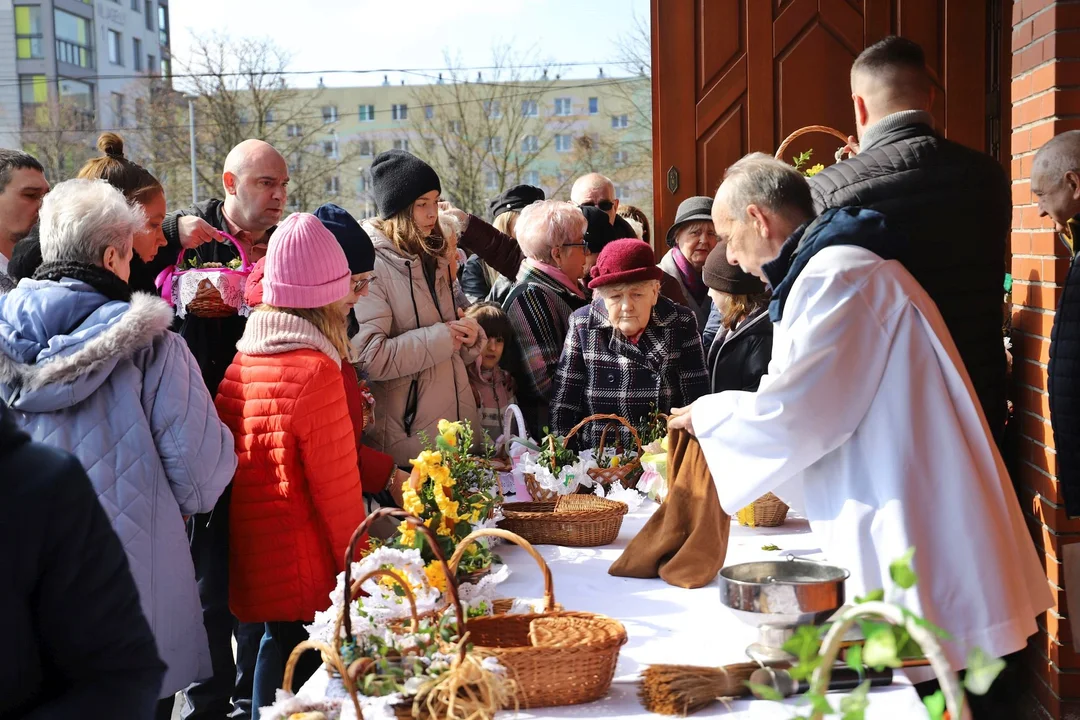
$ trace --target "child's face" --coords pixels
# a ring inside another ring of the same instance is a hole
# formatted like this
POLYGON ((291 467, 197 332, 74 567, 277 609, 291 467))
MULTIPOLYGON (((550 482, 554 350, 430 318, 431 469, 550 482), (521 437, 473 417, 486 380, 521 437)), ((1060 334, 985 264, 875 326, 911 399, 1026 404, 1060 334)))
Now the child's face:
POLYGON ((488 338, 485 348, 482 355, 482 362, 481 367, 486 370, 491 370, 498 366, 504 351, 504 340, 501 338, 488 338))

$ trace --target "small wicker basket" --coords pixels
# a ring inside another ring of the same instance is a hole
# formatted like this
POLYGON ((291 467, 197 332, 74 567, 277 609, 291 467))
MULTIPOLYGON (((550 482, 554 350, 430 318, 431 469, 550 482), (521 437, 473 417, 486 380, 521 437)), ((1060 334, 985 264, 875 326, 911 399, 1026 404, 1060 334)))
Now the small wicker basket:
MULTIPOLYGON (((554 601, 553 581, 551 573, 543 559, 528 541, 518 535, 506 530, 494 528, 487 528, 474 531, 461 540, 458 544, 449 562, 450 569, 456 571, 465 552, 472 543, 483 537, 493 537, 500 538, 518 545, 524 549, 540 566, 544 576, 544 602, 545 612, 560 611, 564 609, 554 601)), ((516 599, 512 598, 498 598, 493 601, 493 614, 506 614, 510 612, 516 599)))
POLYGON ((203 277, 199 282, 195 296, 184 309, 186 313, 204 318, 220 318, 238 314, 240 308, 225 301, 216 287, 205 277, 209 273, 217 273, 238 276, 245 281, 250 274, 253 266, 241 244, 231 234, 220 232, 221 236, 231 242, 237 249, 241 262, 241 269, 221 268, 200 268, 182 269, 183 261, 188 249, 181 250, 174 267, 167 268, 159 274, 155 282, 163 297, 169 304, 174 306, 180 302, 180 292, 179 283, 203 277))
MULTIPOLYGON (((828 126, 820 125, 810 125, 794 131, 785 138, 778 148, 774 156, 777 159, 782 160, 784 154, 789 146, 794 140, 803 135, 816 132, 829 134, 842 141, 846 148, 848 141, 848 136, 840 131, 828 126)), ((842 147, 840 153, 845 149, 842 147)))
POLYGON ((548 544, 572 547, 591 547, 611 544, 617 538, 624 516, 628 511, 627 504, 592 495, 573 494, 559 497, 555 502, 510 503, 503 506, 504 519, 499 522, 499 527, 516 534, 535 545, 548 544))
POLYGON ((749 527, 777 527, 784 524, 789 508, 790 507, 770 491, 756 500, 751 504, 739 510, 736 517, 741 525, 749 527))
POLYGON ((636 486, 638 475, 632 474, 640 465, 640 458, 642 451, 642 445, 639 433, 626 419, 620 416, 611 414, 597 414, 585 418, 569 432, 566 438, 567 443, 588 423, 596 421, 609 421, 605 426, 601 434, 600 443, 594 452, 598 463, 602 459, 609 429, 617 423, 628 429, 636 445, 636 455, 634 460, 623 465, 606 468, 600 467, 588 469, 588 474, 595 481, 602 485, 607 486, 615 482, 621 482, 625 488, 631 489, 636 486))
MULTIPOLYGON (((579 704, 595 701, 606 695, 613 679, 620 649, 627 640, 625 628, 617 620, 591 613, 561 611, 555 600, 552 576, 543 558, 521 538, 499 533, 502 537, 522 545, 536 561, 544 576, 546 609, 543 613, 513 615, 499 614, 474 618, 467 621, 466 629, 477 653, 493 655, 507 669, 519 688, 517 699, 522 709, 579 704)), ((473 535, 497 533, 499 531, 480 531, 466 538, 455 553, 455 558, 473 535)))

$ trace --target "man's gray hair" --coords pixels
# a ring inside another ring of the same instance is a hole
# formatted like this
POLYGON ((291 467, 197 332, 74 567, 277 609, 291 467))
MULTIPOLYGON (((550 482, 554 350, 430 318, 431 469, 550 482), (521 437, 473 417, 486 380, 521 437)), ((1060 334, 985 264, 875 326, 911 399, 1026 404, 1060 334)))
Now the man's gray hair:
POLYGON ((131 247, 134 234, 143 230, 146 224, 145 214, 137 203, 129 204, 122 193, 104 180, 74 179, 57 184, 44 199, 40 212, 40 245, 43 262, 68 261, 101 265, 106 248, 113 247, 126 257, 131 247))
POLYGON ((747 206, 753 205, 802 221, 815 216, 809 185, 804 176, 791 166, 764 153, 756 152, 745 156, 726 169, 722 185, 724 197, 730 217, 739 221, 745 221, 747 206))
POLYGON ((522 210, 515 226, 515 232, 518 243, 525 256, 536 261, 552 263, 552 250, 569 243, 580 242, 587 225, 587 220, 579 208, 565 201, 547 200, 533 203, 522 210))
POLYGON ((1052 187, 1056 187, 1063 179, 1067 172, 1074 172, 1080 174, 1080 130, 1072 130, 1058 134, 1046 142, 1038 151, 1035 156, 1031 173, 1033 178, 1039 177, 1053 183, 1052 187))

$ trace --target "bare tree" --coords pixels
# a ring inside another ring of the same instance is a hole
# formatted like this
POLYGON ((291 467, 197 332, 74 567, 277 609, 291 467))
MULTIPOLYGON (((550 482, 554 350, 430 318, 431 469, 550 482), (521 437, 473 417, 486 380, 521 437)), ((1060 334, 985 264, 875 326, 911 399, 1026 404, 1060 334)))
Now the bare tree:
POLYGON ((35 156, 44 166, 47 179, 53 184, 73 177, 85 162, 95 154, 94 113, 69 99, 50 99, 44 103, 24 107, 20 135, 21 146, 35 156))
MULTIPOLYGON (((232 38, 218 34, 193 37, 191 56, 178 67, 177 89, 195 99, 196 173, 201 198, 221 193, 220 177, 227 154, 238 142, 255 137, 275 145, 290 165, 290 207, 306 211, 326 195, 327 183, 341 183, 333 180, 343 168, 356 161, 356 149, 353 143, 339 143, 334 130, 337 119, 337 108, 323 107, 321 93, 300 92, 289 87, 285 79, 289 64, 289 55, 268 39, 232 38)), ((145 120, 138 123, 141 143, 153 156, 153 170, 174 180, 186 176, 190 185, 190 147, 186 99, 178 92, 169 93, 158 84, 143 95, 145 120)))
POLYGON ((545 69, 535 58, 516 55, 507 45, 493 50, 492 68, 474 78, 465 74, 459 63, 447 56, 448 76, 439 83, 419 86, 412 95, 417 106, 411 109, 409 132, 412 150, 431 164, 442 180, 444 192, 462 209, 475 214, 485 213, 487 199, 511 185, 525 181, 527 173, 555 141, 555 136, 570 124, 568 120, 550 116, 542 101, 544 94, 555 86, 554 69, 545 69))

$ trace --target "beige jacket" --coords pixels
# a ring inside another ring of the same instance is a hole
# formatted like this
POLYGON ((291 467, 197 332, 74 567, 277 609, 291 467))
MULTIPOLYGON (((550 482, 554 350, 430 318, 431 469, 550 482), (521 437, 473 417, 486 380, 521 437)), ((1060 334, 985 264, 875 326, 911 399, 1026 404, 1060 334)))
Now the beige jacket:
POLYGON ((360 298, 354 309, 360 330, 352 340, 361 370, 366 372, 375 402, 375 423, 365 430, 365 442, 376 449, 390 454, 398 466, 405 466, 423 449, 419 434, 423 432, 434 441, 438 420, 469 420, 478 430, 479 419, 466 368, 482 351, 486 339, 482 331, 474 345, 454 352, 451 334, 446 322, 457 319, 448 274, 448 262, 440 260, 435 284, 437 303, 430 290, 419 257, 406 255, 368 222, 363 227, 373 240, 376 258, 368 295, 360 298), (405 419, 411 386, 415 380, 417 393, 415 418, 407 431, 405 419))

